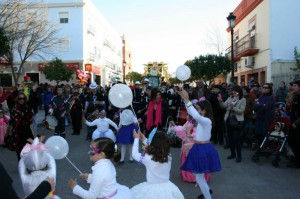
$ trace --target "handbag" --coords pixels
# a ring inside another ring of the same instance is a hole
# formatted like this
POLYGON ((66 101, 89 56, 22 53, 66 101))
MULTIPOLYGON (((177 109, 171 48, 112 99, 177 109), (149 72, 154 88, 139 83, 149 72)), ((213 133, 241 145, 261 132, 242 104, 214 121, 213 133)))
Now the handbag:
POLYGON ((238 121, 236 116, 234 114, 230 114, 228 118, 228 122, 230 126, 236 128, 240 128, 238 129, 242 128, 242 122, 238 121))
POLYGON ((17 135, 13 134, 13 125, 9 123, 8 127, 7 125, 7 129, 4 139, 4 147, 8 148, 9 150, 13 151, 17 150, 15 149, 16 141, 16 136, 17 135))

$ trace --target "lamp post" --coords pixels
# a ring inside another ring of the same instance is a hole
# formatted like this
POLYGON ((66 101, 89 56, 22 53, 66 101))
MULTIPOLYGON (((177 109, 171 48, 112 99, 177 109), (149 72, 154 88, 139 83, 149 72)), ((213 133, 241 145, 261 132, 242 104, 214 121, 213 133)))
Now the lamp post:
POLYGON ((234 13, 232 12, 230 12, 228 17, 227 18, 228 23, 230 28, 231 34, 231 60, 232 64, 231 71, 231 82, 234 83, 234 67, 235 69, 234 64, 234 48, 233 44, 234 46, 233 37, 235 24, 236 16, 232 14, 234 13))

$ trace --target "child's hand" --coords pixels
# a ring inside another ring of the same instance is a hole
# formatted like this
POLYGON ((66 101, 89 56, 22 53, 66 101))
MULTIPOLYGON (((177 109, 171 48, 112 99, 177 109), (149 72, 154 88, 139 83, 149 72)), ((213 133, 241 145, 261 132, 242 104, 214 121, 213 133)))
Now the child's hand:
POLYGON ((140 137, 139 132, 138 134, 134 128, 133 133, 133 137, 135 138, 139 138, 140 137))
POLYGON ((88 177, 88 174, 87 173, 84 173, 80 174, 79 178, 80 176, 80 179, 87 181, 88 177))
POLYGON ((44 141, 45 137, 46 136, 40 136, 39 138, 39 142, 42 143, 44 141))
POLYGON ((142 142, 146 139, 145 135, 139 131, 140 137, 139 137, 142 142))
POLYGON ((29 137, 26 141, 31 144, 33 143, 33 139, 30 138, 29 137))
POLYGON ((171 126, 175 126, 175 125, 174 121, 170 121, 169 124, 171 126))
POLYGON ((75 179, 70 179, 68 183, 68 187, 72 189, 77 185, 77 180, 75 179))

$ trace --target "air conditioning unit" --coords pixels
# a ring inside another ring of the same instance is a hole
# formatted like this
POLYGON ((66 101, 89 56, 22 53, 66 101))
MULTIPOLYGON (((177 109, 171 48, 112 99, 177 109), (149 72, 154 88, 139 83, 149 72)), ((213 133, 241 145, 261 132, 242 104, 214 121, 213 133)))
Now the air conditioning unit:
POLYGON ((254 57, 250 56, 247 56, 245 60, 245 67, 249 68, 253 68, 254 66, 254 57))
POLYGON ((20 72, 18 73, 22 73, 22 70, 19 71, 20 67, 19 65, 14 65, 13 68, 14 72, 16 73, 20 72))

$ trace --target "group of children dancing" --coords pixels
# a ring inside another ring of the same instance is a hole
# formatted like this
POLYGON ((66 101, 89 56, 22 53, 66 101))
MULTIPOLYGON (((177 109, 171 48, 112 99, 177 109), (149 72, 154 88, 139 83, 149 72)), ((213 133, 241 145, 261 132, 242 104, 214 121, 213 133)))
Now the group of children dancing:
MULTIPOLYGON (((138 122, 134 115, 131 111, 126 109, 120 114, 120 125, 118 126, 112 121, 105 117, 105 112, 101 112, 100 117, 92 122, 85 122, 89 126, 98 126, 93 135, 93 139, 90 145, 90 160, 95 163, 90 174, 85 173, 78 176, 91 185, 87 191, 78 185, 76 179, 70 179, 67 186, 71 188, 73 193, 78 196, 85 199, 125 199, 138 198, 155 199, 159 198, 172 199, 182 199, 184 197, 179 188, 170 181, 170 173, 172 161, 172 157, 170 153, 170 143, 167 134, 158 130, 152 132, 147 139, 139 129, 138 122), (146 167, 146 181, 135 186, 130 189, 123 185, 118 184, 116 177, 117 175, 115 167, 112 161, 117 162, 124 163, 125 159, 126 149, 129 145, 129 161, 132 162, 135 160, 146 167), (116 136, 107 126, 112 125, 118 132, 116 136), (143 143, 142 152, 139 152, 139 145, 140 141, 143 143), (116 144, 121 144, 121 152, 116 146, 116 144)), ((181 127, 174 124, 174 129, 183 142, 180 167, 183 180, 191 182, 197 182, 202 193, 198 198, 211 199, 211 191, 207 183, 207 174, 222 170, 220 161, 217 151, 210 142, 212 123, 212 110, 209 102, 205 100, 198 102, 196 108, 189 100, 189 95, 185 90, 180 93, 190 117, 185 125, 181 127)), ((26 171, 29 176, 40 169, 50 172, 55 179, 56 173, 54 171, 53 160, 43 153, 47 153, 45 149, 37 156, 48 161, 43 161, 43 165, 38 168, 31 168, 30 172, 23 169, 23 173, 26 171), (41 168, 47 162, 51 162, 50 166, 46 168, 41 168)), ((25 168, 34 164, 27 161, 21 161, 25 168)), ((39 150, 44 148, 40 146, 38 147, 29 147, 29 150, 39 150)), ((31 190, 36 187, 39 182, 35 182, 34 186, 31 190)), ((30 194, 28 190, 25 194, 30 194)))

